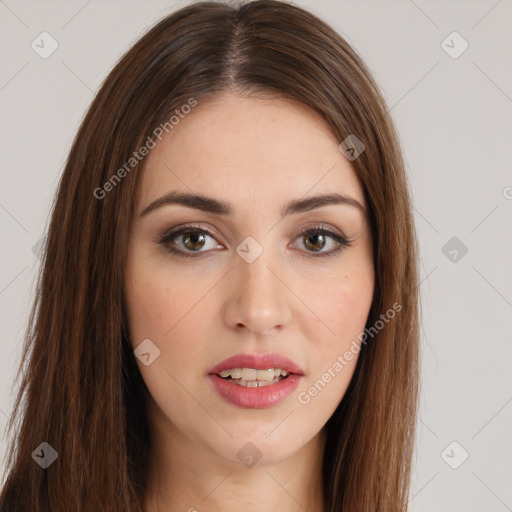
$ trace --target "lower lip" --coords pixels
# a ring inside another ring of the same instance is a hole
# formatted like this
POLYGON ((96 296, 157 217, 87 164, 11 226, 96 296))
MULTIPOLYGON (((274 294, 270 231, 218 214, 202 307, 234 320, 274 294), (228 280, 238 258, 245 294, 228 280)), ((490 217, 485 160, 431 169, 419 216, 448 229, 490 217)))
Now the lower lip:
POLYGON ((211 374, 207 375, 217 391, 226 401, 239 407, 256 409, 270 407, 284 400, 295 391, 303 375, 291 374, 286 378, 274 384, 262 387, 255 387, 251 388, 238 385, 220 378, 218 375, 211 374))

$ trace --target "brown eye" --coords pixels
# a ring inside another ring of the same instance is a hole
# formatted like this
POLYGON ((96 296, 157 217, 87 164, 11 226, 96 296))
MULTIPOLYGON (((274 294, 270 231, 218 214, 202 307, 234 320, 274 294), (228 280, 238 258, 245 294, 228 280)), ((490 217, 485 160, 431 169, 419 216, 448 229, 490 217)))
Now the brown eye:
POLYGON ((182 234, 182 242, 185 247, 190 250, 195 251, 202 248, 205 243, 205 237, 203 233, 195 232, 191 231, 182 234))
POLYGON ((345 247, 350 246, 352 241, 322 226, 321 226, 304 231, 298 238, 302 238, 303 245, 306 249, 306 253, 315 257, 322 257, 332 255, 345 247), (327 248, 330 240, 331 250, 323 250, 327 245, 327 248))
POLYGON ((171 231, 162 237, 158 242, 167 248, 169 251, 178 255, 186 257, 191 257, 205 253, 212 249, 223 247, 216 243, 214 235, 207 230, 203 228, 191 226, 186 226, 171 231))
POLYGON ((325 237, 323 234, 312 234, 314 235, 308 234, 310 235, 305 235, 305 245, 308 250, 312 250, 314 251, 321 250, 325 245, 326 244, 325 237))

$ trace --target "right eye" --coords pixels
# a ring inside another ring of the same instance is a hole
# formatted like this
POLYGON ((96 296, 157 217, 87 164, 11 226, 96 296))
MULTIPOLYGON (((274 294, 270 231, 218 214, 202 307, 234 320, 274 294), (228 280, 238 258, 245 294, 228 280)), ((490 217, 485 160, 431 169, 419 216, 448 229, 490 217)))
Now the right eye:
POLYGON ((209 230, 196 226, 183 226, 165 234, 158 242, 168 249, 172 253, 185 257, 195 257, 195 253, 203 253, 220 246, 211 243, 211 247, 207 247, 208 237, 214 240, 214 236, 209 230), (201 250, 206 246, 208 250, 201 250))

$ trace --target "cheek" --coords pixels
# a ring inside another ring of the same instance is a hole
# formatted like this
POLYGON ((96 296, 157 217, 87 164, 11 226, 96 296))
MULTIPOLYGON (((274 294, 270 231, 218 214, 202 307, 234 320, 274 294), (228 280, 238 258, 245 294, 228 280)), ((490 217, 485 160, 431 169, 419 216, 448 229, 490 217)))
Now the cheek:
POLYGON ((330 318, 335 333, 336 345, 345 345, 347 341, 356 338, 358 334, 364 330, 371 305, 373 297, 373 282, 366 278, 343 281, 340 284, 340 289, 333 293, 332 297, 325 299, 331 303, 330 318))
POLYGON ((201 298, 204 293, 206 285, 195 279, 178 278, 175 273, 162 271, 162 264, 148 265, 136 258, 127 265, 125 290, 132 343, 136 343, 139 338, 149 338, 157 340, 162 346, 178 330, 185 317, 187 321, 194 316, 194 306, 201 298), (156 268, 161 270, 150 270, 156 268))
POLYGON ((149 280, 142 286, 135 288, 130 310, 134 333, 144 331, 143 336, 152 336, 159 339, 163 337, 167 331, 171 328, 174 322, 175 308, 175 296, 173 291, 163 283, 156 280, 149 280))
MULTIPOLYGON (((204 344, 208 342, 211 323, 209 316, 213 310, 209 305, 207 291, 214 286, 216 280, 196 273, 183 272, 179 273, 169 271, 166 262, 144 263, 150 259, 142 254, 134 257, 127 266, 125 291, 131 343, 134 349, 144 340, 149 339, 155 344, 159 351, 158 357, 148 367, 136 360, 145 381, 152 394, 157 398, 163 390, 162 400, 168 400, 169 393, 173 396, 181 396, 183 391, 177 382, 186 382, 188 391, 194 392, 194 386, 199 386, 197 379, 191 379, 189 368, 203 369, 205 348, 204 344)), ((181 397, 186 401, 186 396, 181 397)))
POLYGON ((335 410, 349 385, 356 367, 361 345, 360 337, 364 331, 369 311, 373 300, 374 276, 370 267, 365 267, 362 271, 339 275, 334 281, 337 286, 325 285, 321 293, 308 295, 308 304, 315 313, 316 321, 311 323, 308 329, 307 336, 315 353, 315 358, 311 362, 309 375, 298 397, 299 403, 315 408, 322 416, 329 417, 335 410))
POLYGON ((201 331, 201 326, 207 329, 204 310, 199 303, 207 288, 203 281, 182 276, 178 279, 175 273, 167 272, 164 265, 153 265, 144 264, 144 255, 136 256, 127 264, 125 278, 125 293, 131 343, 134 349, 144 340, 149 339, 159 349, 159 355, 147 366, 137 359, 137 364, 152 396, 163 410, 172 411, 179 402, 181 411, 194 407, 180 383, 187 383, 186 388, 195 393, 192 386, 197 384, 195 380, 190 381, 188 367, 201 367, 201 349, 200 341, 207 338, 201 331))
POLYGON ((310 287, 302 292, 302 296, 306 297, 306 303, 313 315, 309 315, 314 321, 307 335, 323 353, 330 353, 343 349, 364 330, 373 298, 374 284, 373 272, 367 269, 363 272, 342 274, 319 284, 316 292, 312 293, 310 287))

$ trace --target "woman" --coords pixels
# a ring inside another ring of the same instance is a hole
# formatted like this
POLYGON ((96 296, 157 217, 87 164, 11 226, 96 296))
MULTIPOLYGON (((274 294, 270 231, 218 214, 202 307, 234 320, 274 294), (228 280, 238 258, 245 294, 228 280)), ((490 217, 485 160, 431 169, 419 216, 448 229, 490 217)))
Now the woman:
POLYGON ((380 92, 364 64, 343 38, 317 17, 296 6, 272 0, 259 0, 234 7, 215 2, 194 3, 163 19, 127 52, 104 82, 83 121, 70 152, 55 201, 38 292, 26 340, 20 388, 10 428, 18 427, 0 500, 1 511, 133 511, 216 510, 405 511, 407 507, 418 390, 418 294, 417 247, 407 183, 398 139, 380 92))

